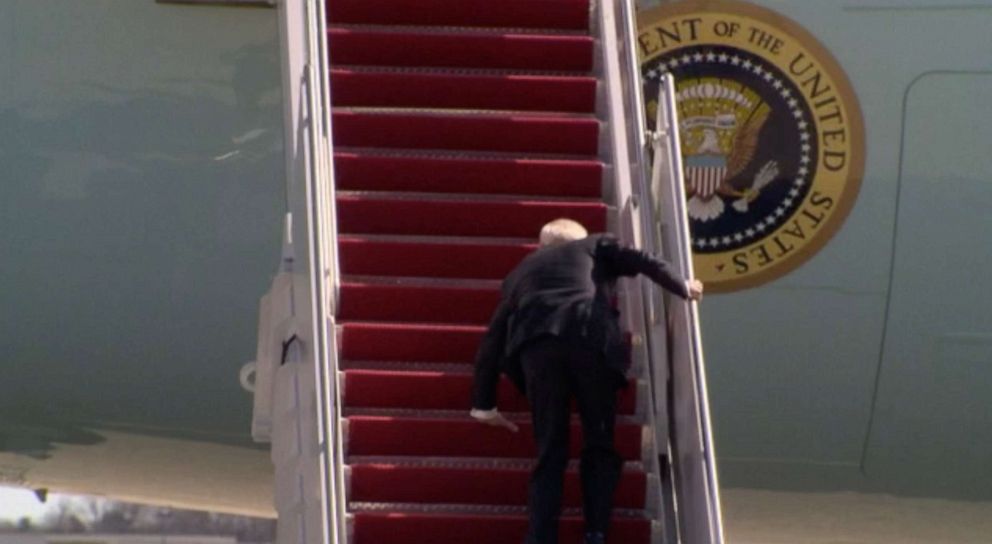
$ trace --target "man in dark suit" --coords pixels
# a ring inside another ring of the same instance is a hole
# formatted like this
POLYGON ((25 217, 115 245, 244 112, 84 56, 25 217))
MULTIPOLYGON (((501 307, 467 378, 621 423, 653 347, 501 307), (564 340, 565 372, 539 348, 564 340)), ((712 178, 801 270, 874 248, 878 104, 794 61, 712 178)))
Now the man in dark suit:
POLYGON ((570 398, 575 396, 582 421, 584 441, 580 469, 587 544, 603 544, 608 526, 613 496, 623 465, 613 442, 617 390, 626 383, 627 352, 612 298, 617 278, 644 274, 658 284, 684 298, 700 299, 702 283, 681 278, 668 264, 641 251, 625 247, 608 235, 587 236, 584 227, 573 221, 561 218, 546 225, 541 233, 541 248, 524 259, 503 281, 501 298, 475 360, 472 416, 481 422, 517 431, 516 426, 496 410, 496 391, 500 373, 505 373, 529 397, 538 459, 531 477, 528 501, 530 523, 525 544, 556 544, 564 471, 567 466, 570 398))

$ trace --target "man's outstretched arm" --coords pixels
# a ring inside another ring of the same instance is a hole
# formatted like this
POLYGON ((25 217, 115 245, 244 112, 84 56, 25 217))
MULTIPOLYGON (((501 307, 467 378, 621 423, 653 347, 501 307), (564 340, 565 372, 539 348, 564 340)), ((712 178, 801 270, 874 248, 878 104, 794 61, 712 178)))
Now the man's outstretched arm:
POLYGON ((490 425, 504 427, 514 432, 518 430, 517 426, 501 415, 496 407, 497 393, 500 377, 500 365, 506 340, 507 319, 509 314, 509 305, 502 299, 491 321, 489 327, 483 338, 476 356, 474 367, 471 416, 480 422, 490 425))
POLYGON ((698 279, 684 279, 673 268, 670 264, 643 251, 623 246, 615 239, 611 237, 604 237, 598 242, 597 253, 598 257, 604 259, 614 270, 620 276, 633 276, 639 274, 644 274, 657 284, 683 298, 694 300, 702 299, 703 285, 698 279))

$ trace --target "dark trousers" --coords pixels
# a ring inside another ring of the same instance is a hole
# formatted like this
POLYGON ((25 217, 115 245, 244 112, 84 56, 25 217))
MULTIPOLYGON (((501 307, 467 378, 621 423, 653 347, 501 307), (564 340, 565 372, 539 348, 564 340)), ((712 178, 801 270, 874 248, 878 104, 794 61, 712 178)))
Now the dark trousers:
POLYGON ((534 341, 524 347, 521 353, 521 362, 525 375, 527 395, 531 405, 535 440, 539 456, 530 481, 528 506, 530 523, 526 544, 557 544, 558 524, 562 500, 564 472, 568 461, 570 418, 570 398, 576 398, 582 423, 584 442, 581 454, 580 472, 586 530, 607 533, 614 492, 620 477, 622 462, 614 447, 614 434, 617 373, 606 366, 601 355, 576 343, 549 336, 534 341))

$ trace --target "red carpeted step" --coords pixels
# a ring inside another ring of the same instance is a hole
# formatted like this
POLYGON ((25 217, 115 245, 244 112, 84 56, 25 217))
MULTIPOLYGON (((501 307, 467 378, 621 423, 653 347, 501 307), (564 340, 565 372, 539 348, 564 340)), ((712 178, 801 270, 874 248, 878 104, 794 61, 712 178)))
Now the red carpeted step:
MULTIPOLYGON (((349 407, 378 408, 409 408, 425 410, 463 410, 470 395, 472 383, 471 367, 467 365, 464 373, 428 371, 357 370, 345 370, 344 404, 349 407)), ((500 384, 497 406, 504 412, 529 412, 528 400, 504 377, 500 384)), ((627 388, 621 390, 618 397, 617 412, 623 415, 633 414, 636 407, 636 384, 632 379, 627 388)))
POLYGON ((341 235, 339 239, 339 255, 343 274, 448 278, 502 279, 528 254, 537 248, 537 243, 495 243, 479 242, 473 243, 433 241, 387 240, 358 236, 341 235))
POLYGON ((545 35, 530 34, 458 31, 440 32, 416 32, 397 30, 376 30, 364 28, 329 28, 328 33, 330 63, 337 65, 393 66, 408 67, 444 67, 579 72, 591 72, 595 40, 588 36, 545 35))
POLYGON ((481 338, 485 331, 485 325, 471 326, 465 325, 396 323, 360 322, 346 322, 341 324, 341 340, 340 355, 343 360, 355 360, 456 362, 463 363, 473 361, 481 338))
POLYGON ((561 29, 566 30, 587 30, 589 25, 589 0, 327 0, 327 10, 329 21, 335 24, 363 24, 427 26, 434 25, 561 29))
MULTIPOLYGON (((346 370, 345 374, 344 405, 351 408, 406 408, 426 410, 465 410, 470 397, 472 374, 464 373, 352 370, 346 370)), ((499 386, 498 405, 503 412, 524 412, 529 410, 527 399, 504 377, 499 386)), ((471 366, 465 365, 467 371, 471 371, 471 366)))
MULTIPOLYGON (((354 544, 422 544, 429 543, 460 544, 516 544, 523 541, 527 523, 525 515, 446 514, 442 513, 360 512, 354 515, 354 544)), ((649 520, 632 518, 612 519, 608 542, 623 544, 648 544, 651 536, 651 526, 649 520)), ((583 523, 580 517, 568 516, 561 519, 560 543, 578 543, 582 541, 583 523)))
POLYGON ((452 114, 395 112, 363 112, 335 110, 333 117, 333 134, 335 145, 339 146, 498 152, 572 154, 594 156, 598 151, 599 122, 591 117, 539 114, 494 115, 490 114, 452 114))
MULTIPOLYGON (((502 428, 493 427, 472 420, 467 416, 463 419, 431 419, 426 417, 348 416, 348 455, 464 457, 534 458, 535 454, 531 423, 517 420, 520 430, 514 433, 502 428)), ((615 428, 615 445, 618 453, 624 460, 641 460, 641 436, 642 428, 638 423, 618 422, 615 428)), ((573 458, 577 458, 581 449, 582 439, 581 425, 574 419, 570 432, 570 453, 573 458)))
POLYGON ((443 73, 376 72, 339 68, 331 71, 331 97, 335 106, 483 109, 489 110, 552 111, 561 112, 594 113, 596 100, 596 79, 591 77, 531 76, 513 75, 460 75, 443 73))
POLYGON ((606 228, 607 206, 599 201, 579 202, 535 200, 473 200, 406 198, 387 198, 356 194, 340 194, 337 199, 338 228, 342 233, 357 234, 397 234, 439 236, 475 236, 537 238, 542 226, 552 220, 565 217, 578 221, 591 232, 602 232, 606 228))
MULTIPOLYGON (((366 502, 515 505, 526 505, 527 491, 530 468, 408 466, 382 463, 351 465, 350 501, 366 502)), ((639 470, 624 470, 615 495, 614 506, 618 508, 643 508, 645 503, 646 479, 644 472, 639 470)), ((563 506, 568 507, 581 506, 581 489, 578 470, 573 469, 566 471, 563 506)))
POLYGON ((336 152, 335 156, 335 181, 339 190, 398 191, 506 194, 585 197, 601 197, 603 163, 593 160, 560 160, 429 157, 377 155, 348 152, 336 152))
POLYGON ((369 282, 346 280, 341 285, 338 318, 344 320, 364 320, 463 323, 487 324, 500 298, 499 286, 495 284, 483 287, 381 282, 369 282))

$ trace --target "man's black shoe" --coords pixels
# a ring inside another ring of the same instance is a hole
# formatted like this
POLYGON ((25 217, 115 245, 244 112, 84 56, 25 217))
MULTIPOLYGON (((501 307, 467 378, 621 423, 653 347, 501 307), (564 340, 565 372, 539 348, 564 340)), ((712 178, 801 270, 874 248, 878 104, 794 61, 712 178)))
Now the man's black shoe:
POLYGON ((605 535, 600 532, 585 532, 584 544, 605 544, 605 535))

